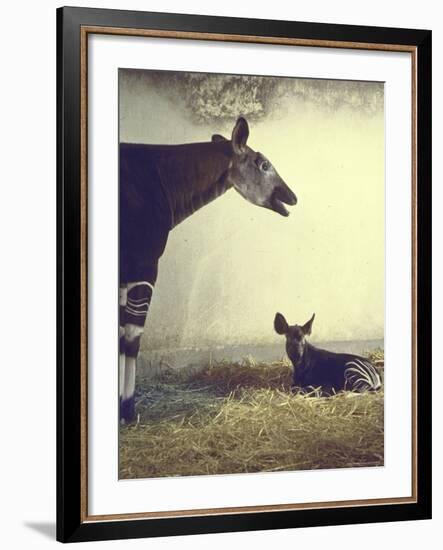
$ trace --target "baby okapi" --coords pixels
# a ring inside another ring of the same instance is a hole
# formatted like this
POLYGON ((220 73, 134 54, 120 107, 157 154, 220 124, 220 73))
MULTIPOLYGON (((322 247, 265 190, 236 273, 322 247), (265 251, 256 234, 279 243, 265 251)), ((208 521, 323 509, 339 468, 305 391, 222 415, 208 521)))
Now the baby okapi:
POLYGON ((345 353, 336 353, 314 347, 306 340, 306 336, 311 334, 315 314, 303 325, 289 325, 282 313, 277 313, 274 320, 274 327, 277 333, 286 336, 286 348, 287 354, 293 365, 293 386, 301 388, 316 388, 321 387, 322 391, 326 393, 337 392, 341 390, 348 390, 357 392, 376 391, 381 388, 381 379, 376 369, 367 358, 345 353))

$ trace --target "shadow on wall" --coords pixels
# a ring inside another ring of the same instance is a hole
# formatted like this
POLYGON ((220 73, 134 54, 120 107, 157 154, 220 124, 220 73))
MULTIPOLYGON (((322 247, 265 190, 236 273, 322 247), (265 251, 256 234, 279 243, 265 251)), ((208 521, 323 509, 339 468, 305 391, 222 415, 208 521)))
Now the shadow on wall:
POLYGON ((56 524, 52 522, 24 522, 24 526, 42 535, 46 538, 53 540, 55 540, 56 536, 56 524))

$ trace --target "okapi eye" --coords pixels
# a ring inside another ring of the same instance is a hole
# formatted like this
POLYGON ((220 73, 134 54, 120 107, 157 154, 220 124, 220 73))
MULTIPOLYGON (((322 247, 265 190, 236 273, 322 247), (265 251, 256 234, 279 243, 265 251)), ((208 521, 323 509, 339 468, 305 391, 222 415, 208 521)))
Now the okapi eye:
POLYGON ((263 161, 261 165, 261 169, 266 172, 267 171, 268 171, 270 167, 270 163, 267 161, 263 161))

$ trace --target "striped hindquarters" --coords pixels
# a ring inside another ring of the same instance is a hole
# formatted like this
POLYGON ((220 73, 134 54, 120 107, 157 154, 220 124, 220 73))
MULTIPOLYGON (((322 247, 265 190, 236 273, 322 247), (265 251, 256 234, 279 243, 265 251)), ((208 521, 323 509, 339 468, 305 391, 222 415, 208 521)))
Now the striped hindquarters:
POLYGON ((378 391, 381 387, 381 379, 379 374, 375 367, 368 361, 356 358, 345 364, 345 369, 344 373, 345 381, 345 389, 352 391, 362 392, 367 391, 378 391))

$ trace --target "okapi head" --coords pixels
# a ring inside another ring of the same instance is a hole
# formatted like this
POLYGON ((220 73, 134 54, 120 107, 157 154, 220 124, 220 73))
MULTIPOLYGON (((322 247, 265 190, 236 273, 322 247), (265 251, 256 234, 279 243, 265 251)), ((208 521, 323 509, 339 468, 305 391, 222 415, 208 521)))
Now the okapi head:
MULTIPOLYGON (((232 156, 227 177, 230 184, 247 200, 253 204, 267 208, 285 216, 290 215, 283 203, 294 206, 297 202, 297 198, 279 175, 273 165, 262 153, 254 151, 246 144, 249 136, 249 127, 245 118, 240 117, 237 121, 232 133, 232 156)), ((223 136, 215 135, 211 137, 213 142, 228 141, 223 136)))
POLYGON ((311 319, 301 326, 299 325, 289 325, 284 317, 281 313, 277 313, 274 320, 274 326, 275 330, 278 334, 286 336, 286 349, 288 356, 294 365, 295 366, 302 361, 306 343, 306 336, 310 335, 312 330, 312 325, 316 314, 312 315, 311 319))

